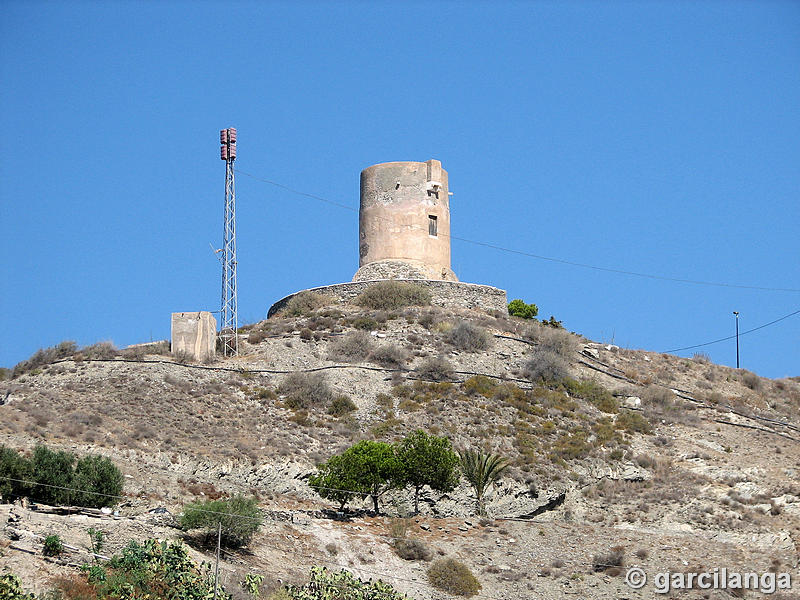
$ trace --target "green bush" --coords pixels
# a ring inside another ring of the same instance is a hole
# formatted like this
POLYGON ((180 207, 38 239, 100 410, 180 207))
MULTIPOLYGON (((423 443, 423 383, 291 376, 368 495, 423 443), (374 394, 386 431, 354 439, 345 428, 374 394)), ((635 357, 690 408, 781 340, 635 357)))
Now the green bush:
POLYGON ((428 434, 422 430, 417 429, 396 446, 396 455, 402 470, 400 481, 404 487, 411 486, 414 490, 414 511, 418 514, 419 493, 423 487, 427 486, 436 491, 445 492, 452 491, 458 483, 459 479, 457 468, 459 461, 457 454, 452 450, 450 441, 446 438, 428 434))
POLYGON ((96 455, 88 455, 77 461, 72 481, 72 487, 82 491, 74 492, 72 503, 82 506, 98 508, 116 504, 123 489, 123 477, 120 471, 109 458, 96 455))
POLYGON ((12 573, 4 573, 0 575, 0 600, 36 600, 35 595, 24 593, 20 579, 12 573))
POLYGON ((73 453, 65 451, 54 451, 43 445, 36 447, 30 460, 7 448, 0 445, 0 496, 7 502, 27 495, 31 501, 54 505, 70 504, 89 507, 111 506, 117 503, 123 488, 123 475, 110 459, 95 455, 88 455, 78 460, 73 453), (31 481, 31 484, 13 480, 31 481), (3 476, 11 479, 2 480, 3 476))
POLYGON ((387 281, 376 283, 371 285, 356 298, 355 303, 360 306, 376 310, 394 310, 410 306, 425 306, 431 304, 431 294, 429 290, 421 285, 395 281, 387 281))
POLYGON ((609 391, 601 385, 590 380, 583 380, 579 381, 572 379, 565 379, 562 383, 571 396, 581 398, 590 402, 603 412, 610 413, 614 413, 618 412, 619 406, 617 401, 609 391))
POLYGON ((616 428, 624 430, 630 433, 636 432, 643 433, 651 433, 652 427, 649 421, 639 413, 631 410, 622 410, 617 417, 616 422, 616 428))
MULTIPOLYGON (((73 578, 63 578, 56 580, 56 588, 51 597, 75 600, 98 600, 162 598, 177 600, 210 600, 214 597, 213 576, 209 566, 198 567, 190 557, 187 546, 179 541, 163 541, 149 539, 141 543, 132 541, 108 562, 84 568, 86 581, 79 587, 73 578)), ((230 600, 231 596, 220 586, 217 590, 217 600, 230 600)))
POLYGON ((491 346, 492 338, 490 334, 484 329, 467 321, 461 321, 448 332, 446 336, 446 340, 457 349, 466 352, 478 352, 486 350, 491 346))
POLYGON ((257 500, 254 496, 249 498, 242 495, 237 495, 230 498, 191 503, 185 506, 180 518, 180 526, 182 530, 203 529, 207 537, 216 536, 220 524, 222 544, 228 547, 240 547, 246 545, 258 531, 263 522, 263 517, 257 506, 257 500))
POLYGON ((31 486, 30 497, 32 501, 53 505, 71 504, 73 493, 68 488, 72 487, 72 481, 76 456, 70 452, 52 450, 44 446, 37 446, 34 451, 32 459, 32 478, 36 485, 31 486))
POLYGON ((30 479, 31 473, 31 467, 30 462, 13 449, 0 445, 0 499, 7 503, 10 503, 21 497, 27 496, 29 492, 28 484, 24 482, 30 479))
POLYGON ((342 508, 355 496, 371 496, 375 513, 379 513, 379 499, 387 491, 400 485, 402 473, 402 468, 392 445, 382 442, 363 440, 340 454, 332 457, 325 463, 320 466, 317 473, 309 478, 309 485, 322 497, 339 502, 342 508))
POLYGON ((278 388, 278 391, 286 396, 285 401, 286 406, 293 409, 301 409, 328 405, 333 398, 333 392, 327 383, 323 374, 318 372, 310 373, 300 373, 288 374, 278 388))
POLYGON ((410 600, 408 597, 394 590, 392 586, 379 580, 364 582, 345 569, 338 572, 329 571, 324 567, 312 567, 310 582, 303 586, 296 586, 290 585, 285 588, 285 596, 277 595, 276 598, 292 600, 410 600))
POLYGON ((482 586, 466 565, 451 558, 446 558, 435 561, 428 569, 427 574, 430 584, 434 587, 450 594, 468 597, 476 595, 480 590, 482 586))
POLYGON ((528 304, 520 299, 515 299, 508 303, 508 311, 509 315, 519 317, 525 319, 532 319, 538 315, 538 308, 536 304, 528 304))
POLYGON ((63 543, 59 535, 49 535, 44 539, 43 554, 46 556, 59 556, 64 551, 63 543))

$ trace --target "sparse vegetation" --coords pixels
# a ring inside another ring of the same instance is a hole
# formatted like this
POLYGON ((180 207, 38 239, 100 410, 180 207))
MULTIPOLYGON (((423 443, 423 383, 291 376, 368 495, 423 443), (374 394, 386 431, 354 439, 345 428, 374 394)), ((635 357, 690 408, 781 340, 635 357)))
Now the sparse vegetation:
POLYGON ((469 597, 476 595, 482 587, 480 583, 467 566, 460 562, 452 558, 446 558, 435 561, 429 568, 427 572, 428 579, 431 585, 438 589, 454 595, 469 597))
POLYGON ((355 303, 365 308, 385 310, 395 310, 410 306, 425 306, 431 304, 431 294, 429 290, 421 285, 395 281, 386 281, 373 284, 369 287, 356 298, 355 303))
POLYGON ((30 357, 14 366, 11 373, 11 377, 15 378, 56 361, 71 357, 77 352, 77 345, 72 341, 64 341, 55 346, 39 350, 30 357))

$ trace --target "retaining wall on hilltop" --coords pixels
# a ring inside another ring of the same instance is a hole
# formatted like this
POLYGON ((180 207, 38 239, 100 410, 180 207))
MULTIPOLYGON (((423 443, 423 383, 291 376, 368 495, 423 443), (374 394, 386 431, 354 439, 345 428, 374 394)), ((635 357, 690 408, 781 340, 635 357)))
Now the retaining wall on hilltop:
POLYGON ((304 292, 314 292, 335 298, 341 304, 351 304, 357 296, 371 285, 384 281, 400 281, 420 285, 430 290, 432 297, 431 303, 437 306, 475 309, 507 311, 507 298, 505 290, 485 285, 451 281, 419 279, 379 279, 366 281, 358 281, 311 288, 293 293, 275 302, 268 311, 267 318, 271 317, 281 310, 292 297, 304 292))

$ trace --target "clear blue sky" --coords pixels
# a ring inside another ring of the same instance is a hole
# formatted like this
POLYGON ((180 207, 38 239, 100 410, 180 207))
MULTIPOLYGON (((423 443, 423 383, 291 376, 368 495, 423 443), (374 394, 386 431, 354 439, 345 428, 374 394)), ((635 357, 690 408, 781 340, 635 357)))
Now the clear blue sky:
MULTIPOLYGON (((568 261, 667 277, 800 290, 800 2, 608 2, 512 3, 6 2, 2 8, 0 47, 0 101, 2 220, 0 365, 11 366, 39 348, 72 338, 82 345, 105 339, 123 345, 168 337, 170 312, 219 308, 220 267, 208 244, 220 247, 225 169, 218 156, 218 129, 238 127, 240 170, 358 209, 359 170, 382 161, 440 159, 450 175, 453 235, 568 261)), ((743 331, 800 309, 800 293, 695 285, 610 273, 522 256, 453 240, 453 267, 461 280, 496 285, 592 339, 661 352, 734 334, 733 310, 737 310, 743 331)), ((260 320, 272 302, 296 289, 350 280, 357 268, 357 215, 353 212, 237 175, 240 321, 260 320)), ((800 314, 742 338, 742 366, 771 377, 800 375, 800 314)), ((716 363, 736 364, 732 341, 703 348, 716 363)))

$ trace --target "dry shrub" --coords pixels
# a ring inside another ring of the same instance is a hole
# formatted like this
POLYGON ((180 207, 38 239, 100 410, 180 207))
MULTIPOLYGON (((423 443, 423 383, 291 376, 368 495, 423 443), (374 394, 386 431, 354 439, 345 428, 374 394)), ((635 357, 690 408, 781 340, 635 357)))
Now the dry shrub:
POLYGON ((467 321, 461 321, 450 330, 446 337, 446 341, 459 350, 467 352, 478 352, 486 350, 491 346, 492 338, 490 334, 483 328, 467 321))
POLYGON ((338 418, 357 410, 357 407, 349 397, 345 395, 341 395, 332 400, 327 413, 338 418))
POLYGON ((280 312, 284 316, 295 317, 304 316, 322 307, 332 304, 333 299, 325 295, 310 291, 306 291, 298 294, 289 299, 286 304, 280 312))
POLYGON ((373 341, 371 335, 363 331, 352 331, 338 338, 329 345, 328 352, 328 359, 333 361, 350 362, 356 362, 363 361, 370 353, 373 347, 373 341))
POLYGON ((569 376, 569 365, 566 359, 556 352, 545 348, 540 347, 535 349, 530 353, 530 357, 525 366, 524 373, 527 378, 534 382, 541 382, 552 383, 561 381, 565 379, 569 376))
POLYGON ((426 561, 430 561, 432 557, 431 549, 421 540, 413 538, 394 539, 393 546, 396 554, 402 559, 410 561, 419 560, 426 561))
POLYGON ((72 356, 78 350, 74 341, 63 341, 57 345, 49 348, 39 350, 29 358, 15 365, 11 373, 11 377, 15 378, 25 373, 59 360, 72 356))
POLYGON ((742 382, 749 388, 755 391, 760 391, 763 385, 760 377, 759 377, 754 373, 747 371, 742 375, 742 382))
POLYGON ((619 567, 624 564, 624 547, 620 546, 616 546, 609 549, 607 552, 594 555, 592 561, 593 571, 598 572, 605 571, 609 569, 619 567))
POLYGON ((369 361, 385 367, 394 368, 402 366, 406 361, 408 356, 405 350, 399 346, 388 344, 383 344, 374 349, 369 356, 369 361))
POLYGON ((99 342, 83 348, 81 351, 85 359, 96 360, 106 360, 114 358, 120 353, 111 342, 99 342))
POLYGON ((97 590, 94 585, 88 583, 82 575, 75 574, 68 576, 59 576, 51 581, 53 591, 47 596, 66 600, 93 600, 97 598, 97 590))
POLYGON ((373 284, 358 296, 355 301, 357 305, 367 308, 385 310, 394 310, 410 306, 425 306, 431 304, 431 294, 429 290, 421 285, 395 281, 386 281, 373 284))
POLYGON ((469 597, 473 596, 478 593, 482 586, 466 565, 452 558, 436 560, 429 568, 427 572, 428 580, 433 587, 454 595, 469 597))
POLYGON ((438 357, 436 358, 429 358, 423 361, 415 370, 418 376, 423 379, 433 381, 445 381, 451 379, 453 375, 453 369, 451 364, 444 358, 438 357))
POLYGON ((538 343, 540 348, 550 351, 566 360, 570 360, 574 355, 577 350, 578 344, 576 336, 563 329, 559 329, 548 327, 540 327, 537 338, 538 343))
POLYGON ((286 396, 285 401, 286 406, 293 409, 302 408, 307 408, 326 405, 333 399, 333 393, 322 373, 293 373, 288 375, 279 386, 278 391, 286 396))

